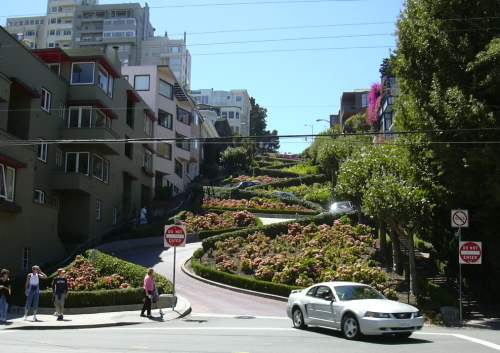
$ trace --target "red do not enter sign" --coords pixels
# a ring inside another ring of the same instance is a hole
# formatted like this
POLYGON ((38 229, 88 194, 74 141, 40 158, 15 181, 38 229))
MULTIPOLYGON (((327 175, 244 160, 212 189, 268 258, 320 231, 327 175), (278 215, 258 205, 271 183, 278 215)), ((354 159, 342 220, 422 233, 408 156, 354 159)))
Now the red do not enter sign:
POLYGON ((459 264, 482 264, 482 243, 475 241, 465 241, 460 243, 459 248, 459 264))
POLYGON ((185 226, 179 225, 166 225, 164 231, 164 247, 181 247, 185 246, 187 234, 185 226))

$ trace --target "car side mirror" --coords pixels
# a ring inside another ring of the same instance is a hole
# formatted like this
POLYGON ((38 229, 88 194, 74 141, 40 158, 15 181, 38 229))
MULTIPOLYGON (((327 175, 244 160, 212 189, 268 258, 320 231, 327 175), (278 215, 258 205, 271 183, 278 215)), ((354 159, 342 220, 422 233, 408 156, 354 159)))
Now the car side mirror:
POLYGON ((328 295, 324 297, 324 300, 331 301, 331 302, 335 301, 334 297, 330 295, 328 295))

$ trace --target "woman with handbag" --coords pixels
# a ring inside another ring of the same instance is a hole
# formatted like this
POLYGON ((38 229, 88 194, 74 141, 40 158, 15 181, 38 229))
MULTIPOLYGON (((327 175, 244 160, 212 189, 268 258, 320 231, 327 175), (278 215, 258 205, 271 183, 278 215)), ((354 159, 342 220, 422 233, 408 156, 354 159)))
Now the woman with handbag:
POLYGON ((143 286, 145 295, 143 307, 141 311, 141 317, 145 317, 144 313, 146 312, 147 313, 147 317, 151 317, 151 307, 152 303, 155 293, 155 287, 156 287, 154 279, 154 270, 150 267, 147 272, 147 274, 144 279, 144 284, 143 286))
POLYGON ((25 293, 27 298, 25 307, 25 311, 24 320, 27 320, 28 315, 30 309, 33 309, 33 321, 38 321, 36 316, 38 308, 40 291, 40 279, 44 279, 47 278, 46 274, 41 271, 39 266, 32 266, 32 273, 28 274, 25 287, 26 291, 25 293))

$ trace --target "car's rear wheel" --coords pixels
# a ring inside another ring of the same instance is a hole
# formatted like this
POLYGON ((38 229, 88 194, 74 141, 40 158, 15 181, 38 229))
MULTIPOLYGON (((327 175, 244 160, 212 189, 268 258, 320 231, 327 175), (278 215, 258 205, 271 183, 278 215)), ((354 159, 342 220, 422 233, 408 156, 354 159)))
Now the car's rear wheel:
POLYGON ((412 334, 412 332, 404 332, 400 333, 396 333, 395 336, 398 338, 405 339, 409 338, 412 334))
POLYGON ((361 333, 359 323, 355 316, 352 314, 347 314, 343 317, 342 322, 342 326, 341 324, 343 334, 346 339, 353 340, 359 339, 361 337, 361 333))
POLYGON ((304 321, 304 317, 302 312, 300 308, 296 307, 298 308, 294 308, 292 314, 292 318, 294 327, 298 329, 305 329, 307 326, 304 321))

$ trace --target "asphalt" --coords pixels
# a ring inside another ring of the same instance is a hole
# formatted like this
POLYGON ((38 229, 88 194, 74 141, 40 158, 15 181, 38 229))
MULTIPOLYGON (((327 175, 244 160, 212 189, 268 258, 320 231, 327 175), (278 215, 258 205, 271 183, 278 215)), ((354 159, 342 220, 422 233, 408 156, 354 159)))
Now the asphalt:
POLYGON ((483 353, 500 351, 500 345, 498 331, 471 329, 447 329, 432 327, 427 327, 406 340, 391 338, 368 338, 355 342, 346 340, 337 332, 320 328, 313 328, 306 330, 299 330, 292 328, 291 321, 281 317, 239 317, 231 315, 191 314, 183 319, 161 323, 147 323, 142 325, 94 329, 47 331, 33 331, 5 330, 0 332, 1 351, 12 353, 65 353, 69 352, 102 353, 120 352, 205 353, 233 353, 237 352, 260 353, 329 353, 333 352, 346 353, 356 352, 377 353, 440 353, 449 351, 483 353))

